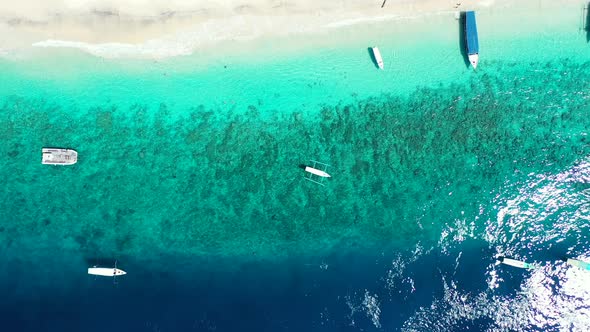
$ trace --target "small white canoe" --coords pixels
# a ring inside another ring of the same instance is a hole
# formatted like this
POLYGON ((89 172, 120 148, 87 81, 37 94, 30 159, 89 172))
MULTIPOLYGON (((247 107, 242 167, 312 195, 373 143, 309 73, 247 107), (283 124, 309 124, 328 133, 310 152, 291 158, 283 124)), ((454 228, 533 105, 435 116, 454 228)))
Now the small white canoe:
POLYGON ((500 261, 504 264, 512 266, 519 268, 531 269, 535 268, 535 266, 531 264, 521 261, 513 259, 508 258, 504 258, 500 261))
POLYGON ((88 274, 93 275, 110 277, 121 276, 126 274, 126 272, 117 268, 102 268, 95 267, 91 268, 88 268, 88 274))
POLYGON ((76 163, 78 155, 77 151, 71 149, 53 148, 42 148, 42 164, 55 165, 71 165, 76 163))
POLYGON ((590 270, 590 263, 587 263, 579 260, 571 259, 567 259, 567 263, 573 266, 575 266, 581 269, 586 270, 590 270))
POLYGON ((372 47, 372 50, 375 60, 376 61, 379 68, 380 69, 384 69, 384 65, 382 57, 380 52, 378 48, 376 47, 372 47))
POLYGON ((321 177, 325 177, 327 178, 331 177, 327 172, 313 168, 306 165, 305 170, 306 171, 310 173, 321 177))

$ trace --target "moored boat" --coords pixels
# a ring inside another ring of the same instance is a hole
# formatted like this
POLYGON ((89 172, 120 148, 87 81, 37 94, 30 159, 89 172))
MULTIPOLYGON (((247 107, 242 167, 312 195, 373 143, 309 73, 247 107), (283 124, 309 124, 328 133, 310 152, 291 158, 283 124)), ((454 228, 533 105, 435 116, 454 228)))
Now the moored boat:
POLYGON ((71 149, 55 148, 42 148, 42 164, 55 165, 71 165, 76 163, 78 154, 77 151, 71 149))
POLYGON ((320 185, 325 185, 321 182, 327 178, 331 178, 331 175, 327 173, 327 168, 330 166, 327 164, 312 160, 310 160, 310 165, 300 165, 300 167, 304 169, 306 173, 305 179, 320 185))
POLYGON ((529 263, 528 263, 521 261, 504 257, 499 261, 504 264, 519 268, 530 269, 536 268, 535 267, 535 266, 529 263))
POLYGON ((122 270, 115 267, 116 268, 114 268, 113 268, 91 267, 93 268, 88 268, 88 274, 93 275, 110 277, 121 276, 126 274, 126 272, 122 270))
POLYGON ((465 14, 465 27, 466 49, 469 61, 475 70, 477 68, 479 57, 479 52, 478 35, 475 16, 475 11, 466 11, 465 14))
POLYGON ((379 68, 380 69, 384 69, 384 65, 382 57, 380 52, 378 48, 376 46, 371 48, 376 62, 379 68))

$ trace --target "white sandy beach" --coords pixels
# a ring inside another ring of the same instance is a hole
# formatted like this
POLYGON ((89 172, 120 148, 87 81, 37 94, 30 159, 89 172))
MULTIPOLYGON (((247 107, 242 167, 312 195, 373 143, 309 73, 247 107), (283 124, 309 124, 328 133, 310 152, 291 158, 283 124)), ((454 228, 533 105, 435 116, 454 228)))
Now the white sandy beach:
MULTIPOLYGON (((249 0, 245 1, 215 0, 186 1, 180 0, 127 0, 123 1, 107 0, 21 0, 17 2, 0 0, 0 55, 33 47, 75 47, 101 57, 125 57, 158 58, 189 54, 198 49, 210 46, 218 41, 244 41, 266 36, 279 36, 314 32, 370 22, 401 19, 424 15, 447 13, 451 16, 455 11, 495 7, 502 8, 514 4, 517 0, 385 0, 352 0, 325 1, 309 0, 249 0)), ((524 1, 535 7, 542 3, 558 5, 559 1, 524 1)), ((561 0, 567 4, 582 3, 577 0, 561 0)))

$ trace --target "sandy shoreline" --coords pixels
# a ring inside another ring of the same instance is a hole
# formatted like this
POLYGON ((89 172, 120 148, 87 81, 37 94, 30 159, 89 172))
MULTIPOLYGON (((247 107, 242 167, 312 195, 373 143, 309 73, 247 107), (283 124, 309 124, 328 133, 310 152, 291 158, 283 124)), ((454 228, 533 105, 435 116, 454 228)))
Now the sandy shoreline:
MULTIPOLYGON (((239 3, 226 0, 210 1, 199 1, 196 5, 179 0, 166 1, 128 0, 124 2, 87 0, 69 1, 50 0, 40 3, 34 0, 23 0, 15 4, 0 3, 0 35, 4 36, 0 41, 0 48, 6 53, 32 46, 49 46, 76 47, 98 56, 111 57, 140 57, 157 58, 189 54, 195 49, 208 46, 217 41, 242 41, 269 35, 277 36, 309 32, 373 20, 384 20, 411 15, 453 10, 457 1, 443 0, 388 0, 382 9, 383 0, 344 0, 333 2, 326 2, 310 0, 250 0, 246 3, 239 3)), ((469 4, 464 2, 463 7, 489 5, 491 1, 473 1, 469 4)))
MULTIPOLYGON (((0 3, 0 56, 36 47, 64 47, 77 48, 97 56, 111 58, 161 58, 190 54, 196 50, 210 46, 221 41, 244 41, 266 36, 281 36, 310 33, 378 21, 402 19, 416 16, 443 13, 451 14, 459 10, 477 9, 495 7, 502 8, 514 4, 516 0, 386 0, 384 7, 383 0, 343 0, 332 2, 309 0, 249 0, 246 4, 226 0, 190 2, 179 0, 128 0, 121 2, 110 0, 50 0, 39 3, 34 0, 21 0, 16 4, 0 3)), ((563 0, 562 3, 580 3, 576 0, 563 0)), ((530 5, 539 5, 539 1, 530 1, 530 5)))

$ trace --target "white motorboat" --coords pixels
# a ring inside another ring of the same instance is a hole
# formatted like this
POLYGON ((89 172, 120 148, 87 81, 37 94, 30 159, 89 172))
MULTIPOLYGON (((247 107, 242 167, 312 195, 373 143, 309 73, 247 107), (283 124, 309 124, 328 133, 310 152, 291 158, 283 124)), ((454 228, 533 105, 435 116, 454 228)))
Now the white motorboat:
POLYGON ((376 47, 372 47, 371 50, 372 48, 373 55, 377 64, 379 68, 380 69, 384 69, 384 65, 382 57, 380 52, 378 48, 376 47))
POLYGON ((93 275, 99 276, 112 277, 121 276, 126 274, 126 272, 122 270, 115 267, 116 268, 91 267, 93 268, 88 268, 88 274, 93 275))
POLYGON ((77 151, 71 149, 55 148, 42 148, 42 164, 53 165, 71 165, 76 163, 78 154, 77 151))
POLYGON ((507 258, 503 258, 499 261, 504 264, 519 268, 530 269, 536 268, 535 267, 535 266, 529 263, 513 259, 507 258))

